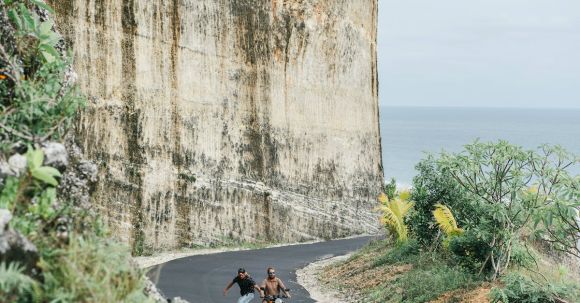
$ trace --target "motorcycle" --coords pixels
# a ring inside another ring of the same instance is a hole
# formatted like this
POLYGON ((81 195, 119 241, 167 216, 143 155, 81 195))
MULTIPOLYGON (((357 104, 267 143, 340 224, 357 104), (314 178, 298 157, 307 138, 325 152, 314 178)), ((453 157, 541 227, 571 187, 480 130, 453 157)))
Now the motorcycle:
MULTIPOLYGON (((264 297, 263 296, 262 301, 264 303, 285 303, 286 301, 282 300, 288 298, 286 295, 268 295, 264 297)), ((290 289, 286 288, 288 289, 284 289, 286 293, 287 292, 291 290, 290 289)), ((266 289, 264 288, 260 288, 264 291, 266 289)))

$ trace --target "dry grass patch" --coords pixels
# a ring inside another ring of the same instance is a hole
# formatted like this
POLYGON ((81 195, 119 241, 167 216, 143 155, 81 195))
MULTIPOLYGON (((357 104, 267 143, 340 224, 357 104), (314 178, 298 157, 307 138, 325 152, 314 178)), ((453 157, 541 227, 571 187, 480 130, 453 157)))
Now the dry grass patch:
POLYGON ((385 253, 374 249, 366 254, 356 255, 345 261, 330 265, 322 269, 318 277, 320 282, 327 287, 335 289, 346 295, 346 291, 350 297, 360 297, 362 293, 361 290, 367 290, 372 289, 392 280, 405 273, 413 269, 413 264, 384 265, 375 267, 375 260, 385 253))
POLYGON ((447 303, 452 302, 475 303, 486 303, 490 302, 488 297, 493 285, 489 283, 484 283, 484 284, 474 289, 468 290, 458 290, 446 293, 441 296, 437 299, 429 302, 432 303, 447 303))

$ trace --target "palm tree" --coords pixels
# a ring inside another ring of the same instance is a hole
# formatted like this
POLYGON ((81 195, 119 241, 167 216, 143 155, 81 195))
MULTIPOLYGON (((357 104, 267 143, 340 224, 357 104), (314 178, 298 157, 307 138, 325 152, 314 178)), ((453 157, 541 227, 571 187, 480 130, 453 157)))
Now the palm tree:
POLYGON ((408 237, 408 229, 404 221, 406 215, 413 206, 412 202, 408 200, 409 195, 404 192, 397 197, 389 200, 387 196, 382 192, 378 199, 381 204, 379 208, 382 211, 381 222, 396 238, 397 243, 401 244, 407 241, 408 237))

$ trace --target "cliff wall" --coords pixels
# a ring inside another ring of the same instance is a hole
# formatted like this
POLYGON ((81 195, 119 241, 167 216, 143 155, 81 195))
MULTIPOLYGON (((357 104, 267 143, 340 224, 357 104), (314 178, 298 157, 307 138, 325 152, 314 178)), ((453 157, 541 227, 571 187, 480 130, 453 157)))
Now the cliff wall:
POLYGON ((230 0, 48 0, 56 10, 59 29, 74 48, 75 67, 83 90, 90 98, 89 107, 77 123, 77 140, 86 155, 99 163, 99 184, 93 197, 94 203, 109 222, 117 236, 133 245, 136 255, 148 251, 231 241, 289 241, 337 237, 376 230, 377 224, 372 212, 376 195, 382 183, 375 48, 377 0, 230 0))

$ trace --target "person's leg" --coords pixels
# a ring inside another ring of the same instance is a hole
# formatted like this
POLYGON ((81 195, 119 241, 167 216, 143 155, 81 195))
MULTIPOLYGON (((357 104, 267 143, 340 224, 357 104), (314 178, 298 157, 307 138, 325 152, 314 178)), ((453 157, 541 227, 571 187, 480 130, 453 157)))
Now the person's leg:
POLYGON ((254 297, 254 294, 252 293, 250 293, 243 296, 238 299, 238 303, 247 303, 251 302, 254 297))

